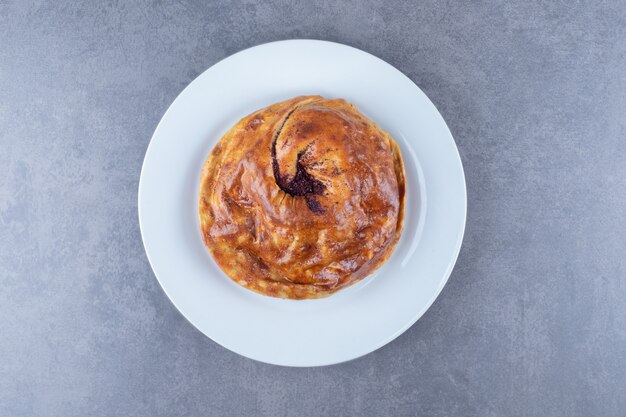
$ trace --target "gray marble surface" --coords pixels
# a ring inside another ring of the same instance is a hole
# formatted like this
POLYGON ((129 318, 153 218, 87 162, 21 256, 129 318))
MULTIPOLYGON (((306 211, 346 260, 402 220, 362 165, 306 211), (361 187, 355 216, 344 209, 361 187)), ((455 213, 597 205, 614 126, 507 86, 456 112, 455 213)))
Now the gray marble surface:
POLYGON ((0 0, 0 416, 575 416, 624 416, 626 407, 626 3, 617 1, 487 2, 248 2, 219 3, 180 1, 90 2, 0 0), (315 38, 347 43, 382 57, 412 78, 439 108, 455 136, 465 168, 468 190, 468 222, 464 244, 455 270, 438 300, 419 322, 391 344, 363 358, 336 366, 306 369, 283 368, 254 362, 225 350, 199 333, 176 311, 155 281, 143 249, 137 220, 137 188, 143 156, 156 123, 177 94, 204 69, 236 51, 259 43, 290 38, 315 38))

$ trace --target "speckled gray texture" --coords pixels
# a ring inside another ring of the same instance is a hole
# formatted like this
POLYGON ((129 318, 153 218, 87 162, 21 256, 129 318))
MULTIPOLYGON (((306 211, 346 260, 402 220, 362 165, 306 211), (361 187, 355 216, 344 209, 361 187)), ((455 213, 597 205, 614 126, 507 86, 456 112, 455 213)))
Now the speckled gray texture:
POLYGON ((94 1, 80 6, 73 1, 30 2, 0 0, 0 416, 581 416, 626 416, 626 3, 621 1, 485 2, 247 2, 243 3, 94 1), (383 58, 411 77, 436 104, 454 133, 465 168, 469 198, 466 237, 456 268, 442 294, 425 316, 401 337, 373 354, 348 363, 325 368, 291 369, 257 363, 223 349, 195 330, 172 306, 154 278, 142 247, 137 217, 137 188, 144 151, 162 114, 183 87, 213 63, 241 49, 264 42, 289 38, 320 38, 353 45, 383 58))

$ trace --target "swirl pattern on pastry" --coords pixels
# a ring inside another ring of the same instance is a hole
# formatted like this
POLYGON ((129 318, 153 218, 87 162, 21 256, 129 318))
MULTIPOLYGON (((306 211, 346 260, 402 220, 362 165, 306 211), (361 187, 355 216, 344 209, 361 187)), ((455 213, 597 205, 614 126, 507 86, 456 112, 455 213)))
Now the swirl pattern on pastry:
POLYGON ((282 298, 301 299, 325 297, 364 278, 388 259, 399 239, 403 223, 405 183, 404 167, 398 145, 389 135, 360 113, 356 107, 342 99, 328 99, 318 96, 301 96, 266 107, 243 118, 224 135, 213 149, 202 170, 199 209, 201 230, 205 244, 219 266, 232 280, 247 288, 262 294, 282 298))

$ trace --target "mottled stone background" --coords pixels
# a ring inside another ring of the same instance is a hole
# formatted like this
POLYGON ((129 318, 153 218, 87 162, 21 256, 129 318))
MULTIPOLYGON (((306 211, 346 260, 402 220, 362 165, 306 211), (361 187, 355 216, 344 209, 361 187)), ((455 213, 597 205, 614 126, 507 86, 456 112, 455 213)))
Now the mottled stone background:
POLYGON ((48 1, 0 0, 0 416, 29 416, 624 416, 626 408, 626 1, 468 2, 289 1, 213 3, 198 1, 48 1), (423 318, 397 340, 362 359, 326 368, 294 369, 260 364, 225 350, 195 330, 172 306, 154 278, 142 247, 137 217, 137 188, 143 156, 155 126, 176 95, 203 70, 232 53, 260 43, 289 38, 319 38, 350 44, 382 57, 412 78, 439 108, 456 138, 467 176, 469 213, 465 241, 456 267, 443 293, 423 318))

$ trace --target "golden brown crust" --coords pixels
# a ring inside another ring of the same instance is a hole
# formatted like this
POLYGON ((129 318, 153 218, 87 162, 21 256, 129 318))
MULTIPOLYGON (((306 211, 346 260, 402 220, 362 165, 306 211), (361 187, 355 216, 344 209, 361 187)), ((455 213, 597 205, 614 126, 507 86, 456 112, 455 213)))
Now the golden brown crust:
POLYGON ((386 261, 393 251, 401 234, 404 211, 405 177, 401 153, 395 141, 374 123, 362 115, 355 106, 341 99, 330 100, 317 96, 302 96, 269 106, 243 118, 225 134, 213 149, 202 170, 199 206, 200 223, 205 244, 222 270, 237 283, 261 294, 284 298, 301 299, 325 297, 362 279, 386 261))

